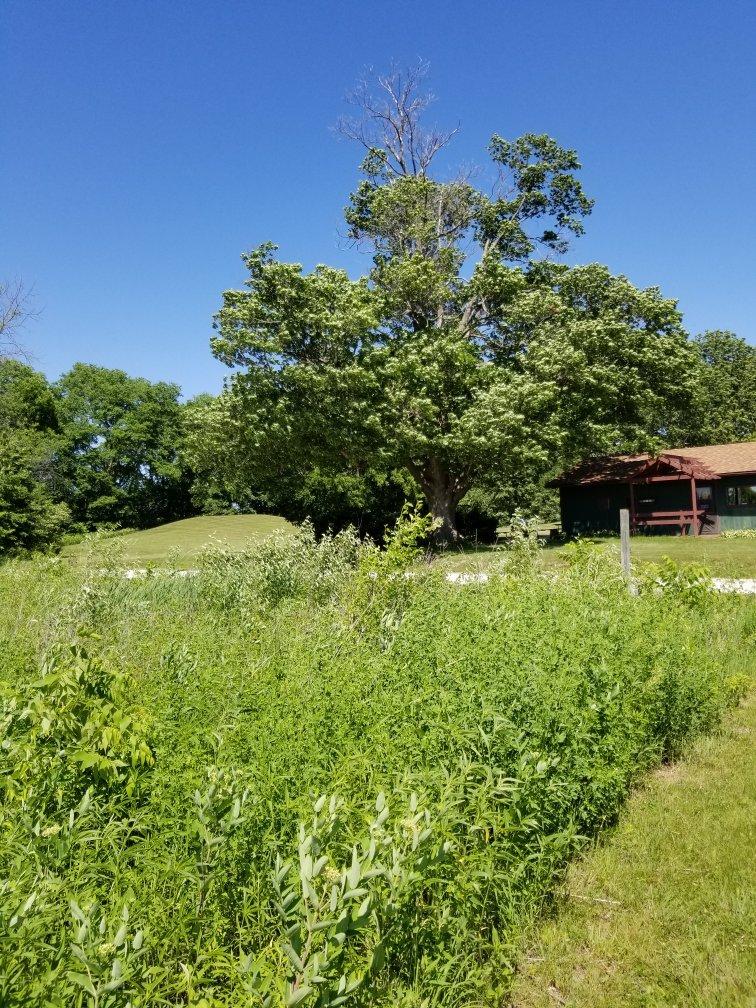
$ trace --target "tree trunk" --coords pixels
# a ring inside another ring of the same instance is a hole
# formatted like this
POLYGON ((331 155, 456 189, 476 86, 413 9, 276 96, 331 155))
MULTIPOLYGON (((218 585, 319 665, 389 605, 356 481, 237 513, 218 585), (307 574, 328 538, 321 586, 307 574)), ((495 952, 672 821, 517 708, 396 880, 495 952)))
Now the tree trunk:
POLYGON ((456 528, 456 502, 447 495, 438 494, 429 501, 429 507, 434 518, 440 523, 433 533, 434 542, 445 545, 459 542, 460 536, 456 528))
POLYGON ((452 478, 444 465, 438 459, 430 459, 418 476, 431 514, 440 522, 433 535, 434 540, 440 544, 456 543, 460 537, 456 527, 456 506, 464 491, 460 492, 457 481, 452 478))

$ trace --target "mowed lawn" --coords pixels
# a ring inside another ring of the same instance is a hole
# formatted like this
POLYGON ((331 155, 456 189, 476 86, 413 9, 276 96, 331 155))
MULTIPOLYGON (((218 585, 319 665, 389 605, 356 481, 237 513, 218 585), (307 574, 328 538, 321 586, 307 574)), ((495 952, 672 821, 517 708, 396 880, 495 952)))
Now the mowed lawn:
MULTIPOLYGON (((169 563, 180 568, 192 567, 202 549, 214 542, 221 542, 231 549, 242 549, 246 543, 278 531, 293 531, 295 526, 279 516, 255 514, 251 515, 210 516, 187 519, 102 540, 105 549, 112 549, 129 567, 142 567, 169 563)), ((700 563, 710 568, 715 577, 756 577, 756 539, 724 539, 720 537, 651 536, 633 538, 631 542, 632 559, 637 562, 659 562, 665 555, 680 563, 700 563)), ((449 551, 434 561, 450 571, 484 571, 502 557, 502 550, 490 546, 449 551)), ((541 554, 541 561, 545 567, 557 567, 565 562, 565 551, 570 547, 546 545, 541 554)), ((64 547, 63 554, 74 559, 82 559, 90 553, 93 545, 88 541, 64 547)), ((598 538, 590 541, 614 551, 619 559, 618 539, 598 538)))
MULTIPOLYGON (((185 519, 149 529, 117 536, 102 541, 98 548, 112 551, 125 566, 137 568, 168 563, 179 568, 191 567, 202 550, 212 544, 221 544, 233 550, 240 550, 248 543, 281 531, 293 532, 295 527, 281 517, 262 514, 249 515, 207 516, 185 519)), ((62 552, 73 559, 84 559, 93 548, 90 540, 67 547, 62 552)))
POLYGON ((658 770, 647 785, 632 798, 613 837, 574 866, 568 874, 561 905, 554 920, 543 928, 526 956, 512 996, 513 1008, 554 1008, 559 1005, 587 1008, 751 1008, 756 1002, 756 699, 752 698, 727 717, 722 734, 701 738, 686 761, 658 770))
MULTIPOLYGON (((756 538, 734 538, 728 539, 717 536, 694 537, 688 536, 638 536, 631 539, 631 557, 634 562, 658 562, 666 556, 679 563, 692 563, 703 564, 709 568, 714 576, 738 578, 756 577, 756 538)), ((501 551, 494 547, 449 552, 439 559, 446 569, 464 571, 485 570, 501 556, 501 551)), ((565 551, 570 547, 545 545, 540 558, 546 567, 555 567, 565 563, 565 551)), ((590 540, 615 552, 619 563, 619 539, 599 538, 590 540)))

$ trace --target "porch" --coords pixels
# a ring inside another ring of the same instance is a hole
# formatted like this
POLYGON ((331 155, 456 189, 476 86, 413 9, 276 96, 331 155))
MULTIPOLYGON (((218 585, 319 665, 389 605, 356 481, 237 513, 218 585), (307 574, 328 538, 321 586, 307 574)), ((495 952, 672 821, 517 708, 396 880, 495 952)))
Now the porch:
POLYGON ((718 531, 713 484, 719 476, 690 459, 664 454, 650 460, 632 474, 628 480, 631 533, 648 532, 665 527, 676 528, 680 534, 699 535, 718 531))

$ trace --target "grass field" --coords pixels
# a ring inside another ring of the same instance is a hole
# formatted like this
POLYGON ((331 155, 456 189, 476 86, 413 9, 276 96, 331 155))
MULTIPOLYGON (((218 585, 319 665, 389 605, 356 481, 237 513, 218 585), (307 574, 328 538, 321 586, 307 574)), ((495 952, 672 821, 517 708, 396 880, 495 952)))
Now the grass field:
MULTIPOLYGON (((179 568, 191 567, 201 550, 214 542, 221 541, 231 549, 241 549, 252 540, 257 540, 277 531, 293 530, 293 526, 284 519, 277 516, 261 514, 246 515, 206 516, 182 520, 145 530, 114 537, 115 546, 125 565, 133 567, 142 567, 169 562, 179 568)), ((64 549, 63 554, 75 559, 83 559, 90 550, 89 542, 85 541, 64 549)))
MULTIPOLYGON (((650 536, 646 537, 634 537, 631 541, 631 557, 636 562, 659 562, 665 555, 680 563, 700 563, 710 568, 714 576, 735 578, 756 577, 756 539, 726 539, 719 537, 650 536)), ((491 547, 484 547, 476 550, 450 551, 438 561, 449 571, 486 570, 500 555, 500 551, 491 547)), ((563 562, 565 546, 548 546, 544 547, 541 559, 545 566, 558 566, 563 562)), ((616 553, 619 560, 619 539, 604 538, 590 541, 606 545, 616 553)))
MULTIPOLYGON (((241 550, 246 544, 280 530, 293 530, 293 526, 283 518, 271 515, 249 515, 209 516, 187 519, 145 530, 116 536, 111 540, 126 566, 141 567, 170 563, 177 568, 190 568, 195 564, 200 551, 211 543, 221 541, 232 550, 241 550)), ((636 562, 659 562, 665 555, 680 563, 701 563, 709 567, 715 577, 756 577, 756 539, 726 539, 715 537, 654 536, 633 538, 631 555, 636 562)), ((485 570, 501 556, 501 552, 492 546, 448 552, 435 561, 450 571, 485 570)), ((546 567, 562 565, 565 546, 545 546, 540 559, 546 567)), ((64 548, 63 555, 82 561, 91 551, 90 544, 86 541, 64 548)), ((618 539, 591 540, 606 545, 619 555, 618 539)))
POLYGON ((559 1004, 592 1008, 665 1008, 691 1006, 698 1008, 744 1008, 756 1004, 756 861, 756 703, 753 698, 728 716, 723 734, 698 741, 689 759, 656 772, 649 785, 632 798, 621 825, 610 841, 587 856, 568 875, 563 906, 556 920, 544 929, 517 982, 513 998, 515 1008, 552 1008, 559 1004))

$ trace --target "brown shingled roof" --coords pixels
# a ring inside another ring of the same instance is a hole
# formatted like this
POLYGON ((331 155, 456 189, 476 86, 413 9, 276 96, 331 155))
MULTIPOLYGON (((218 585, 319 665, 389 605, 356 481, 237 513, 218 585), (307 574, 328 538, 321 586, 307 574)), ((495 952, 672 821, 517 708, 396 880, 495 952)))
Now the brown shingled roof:
POLYGON ((756 441, 729 444, 684 448, 671 450, 668 454, 679 455, 695 459, 720 476, 727 475, 756 473, 756 441))
POLYGON ((656 456, 645 454, 603 457, 589 460, 564 473, 548 485, 555 486, 566 484, 574 485, 607 482, 626 482, 631 479, 640 477, 653 468, 655 463, 662 467, 662 471, 679 472, 682 478, 693 476, 697 479, 708 480, 727 475, 756 473, 756 441, 721 445, 673 449, 665 451, 656 456))

